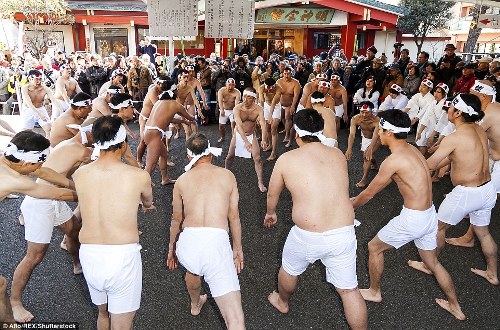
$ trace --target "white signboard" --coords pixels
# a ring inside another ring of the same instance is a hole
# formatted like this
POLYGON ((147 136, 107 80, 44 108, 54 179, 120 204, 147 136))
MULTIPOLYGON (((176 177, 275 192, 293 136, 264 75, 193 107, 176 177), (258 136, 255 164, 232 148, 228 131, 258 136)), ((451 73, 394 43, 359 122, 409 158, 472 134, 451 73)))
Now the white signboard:
POLYGON ((148 12, 149 34, 154 37, 187 36, 196 36, 198 33, 198 0, 148 0, 148 12))
POLYGON ((479 15, 478 23, 478 27, 481 28, 488 28, 499 29, 500 27, 500 15, 479 15))
POLYGON ((255 16, 255 0, 206 0, 205 13, 205 37, 210 38, 228 38, 249 39, 253 39, 255 16))

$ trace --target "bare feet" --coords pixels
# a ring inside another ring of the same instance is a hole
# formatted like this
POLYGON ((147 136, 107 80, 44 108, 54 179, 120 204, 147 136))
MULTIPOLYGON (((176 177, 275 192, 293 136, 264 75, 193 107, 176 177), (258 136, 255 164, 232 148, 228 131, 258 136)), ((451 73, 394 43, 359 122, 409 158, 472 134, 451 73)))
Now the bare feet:
POLYGON ((66 240, 66 236, 64 236, 64 237, 60 244, 60 248, 67 251, 68 249, 67 250, 66 240))
POLYGON ((289 141, 288 142, 285 146, 287 148, 289 148, 291 145, 292 141, 291 140, 289 141))
POLYGON ((175 163, 174 163, 170 160, 167 161, 167 166, 172 167, 176 166, 175 165, 175 163))
POLYGON ((265 152, 272 150, 272 146, 268 146, 268 147, 262 150, 265 152))
POLYGON ((445 238, 445 242, 451 245, 463 247, 472 248, 474 245, 475 241, 474 237, 472 240, 466 239, 465 239, 463 235, 462 237, 454 238, 445 238))
POLYGON ((271 154, 267 159, 267 161, 272 161, 276 160, 277 156, 276 158, 276 155, 271 154))
POLYGON ((21 323, 26 323, 31 321, 34 317, 34 316, 21 305, 16 305, 18 306, 12 306, 12 309, 15 321, 21 323))
POLYGON ((461 307, 452 307, 447 300, 436 298, 435 300, 438 305, 449 312, 453 315, 459 320, 465 320, 466 318, 464 314, 462 312, 460 308, 461 307))
POLYGON ((408 260, 408 266, 429 275, 433 275, 432 271, 429 270, 423 262, 417 261, 408 260))
POLYGON ((14 194, 9 194, 4 198, 9 199, 17 199, 21 196, 14 194))
POLYGON ((204 295, 200 295, 199 301, 197 305, 193 305, 191 302, 191 315, 195 316, 199 315, 204 304, 207 300, 207 296, 205 293, 204 295))
POLYGON ((474 268, 471 268, 471 271, 475 274, 484 278, 492 284, 495 285, 499 285, 499 281, 497 276, 495 275, 489 274, 487 273, 489 272, 474 268))
POLYGON ((260 191, 263 193, 267 192, 267 188, 261 183, 259 183, 258 186, 260 191))
POLYGON ((20 225, 24 226, 25 222, 24 221, 24 217, 21 213, 18 218, 18 220, 20 224, 20 225))
POLYGON ((220 143, 224 141, 224 138, 220 137, 217 142, 220 143))
POLYGON ((161 184, 164 185, 174 184, 176 180, 168 179, 170 180, 162 180, 161 184))
POLYGON ((361 181, 357 183, 354 185, 358 188, 364 188, 366 186, 366 182, 365 181, 361 181))
POLYGON ((284 313, 288 313, 289 309, 289 306, 280 299, 279 295, 280 294, 275 291, 269 294, 268 299, 268 300, 271 304, 273 306, 280 312, 286 314, 284 313))
POLYGON ((81 265, 82 264, 78 264, 73 266, 74 267, 73 271, 74 275, 78 275, 83 273, 83 271, 81 265))
POLYGON ((283 143, 286 143, 290 141, 288 138, 285 138, 283 141, 283 143))
POLYGON ((370 289, 361 289, 359 290, 364 299, 364 300, 378 303, 382 301, 381 293, 375 293, 370 289))

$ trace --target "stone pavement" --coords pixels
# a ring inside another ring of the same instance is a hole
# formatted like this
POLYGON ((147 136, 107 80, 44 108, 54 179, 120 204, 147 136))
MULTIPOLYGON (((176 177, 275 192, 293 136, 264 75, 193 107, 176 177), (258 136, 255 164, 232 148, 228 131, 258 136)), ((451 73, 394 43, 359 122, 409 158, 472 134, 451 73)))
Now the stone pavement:
MULTIPOLYGON (((277 287, 277 272, 280 265, 282 247, 292 223, 290 219, 292 207, 289 192, 283 191, 278 207, 278 225, 268 230, 261 225, 266 209, 266 195, 259 192, 252 160, 236 159, 232 170, 237 177, 240 194, 240 215, 242 224, 245 267, 239 277, 247 329, 347 329, 340 298, 332 286, 325 281, 324 266, 319 262, 314 264, 301 276, 297 291, 290 302, 290 313, 281 316, 267 301, 267 295, 277 287)), ((500 329, 500 290, 469 271, 471 267, 485 268, 485 264, 479 245, 469 249, 446 246, 440 259, 453 277, 462 309, 468 318, 465 322, 457 321, 434 302, 435 297, 445 298, 434 278, 407 267, 407 260, 418 258, 417 251, 413 244, 408 244, 399 250, 386 253, 383 281, 383 303, 368 303, 370 329, 500 329)), ((156 213, 139 214, 144 275, 142 305, 135 319, 135 329, 217 329, 222 327, 221 319, 211 298, 199 317, 192 317, 189 312, 189 301, 181 270, 169 271, 165 266, 171 211, 172 186, 160 186, 158 169, 153 176, 156 213)), ((69 254, 58 247, 63 235, 55 229, 50 248, 44 260, 35 271, 26 289, 24 297, 25 307, 35 315, 34 322, 77 322, 81 329, 94 329, 98 310, 91 302, 83 276, 73 276, 69 254)), ((356 211, 356 218, 363 223, 356 230, 358 241, 358 279, 360 288, 368 286, 367 243, 387 221, 399 213, 403 203, 394 182, 365 206, 356 211)), ((24 231, 17 221, 21 199, 0 201, 0 274, 5 276, 10 284, 16 266, 25 253, 24 231)), ((361 176, 361 155, 358 135, 349 168, 351 196, 360 192, 354 185, 361 176)), ((178 166, 169 170, 173 177, 178 177, 187 163, 183 138, 172 142, 172 159, 178 166)), ((437 207, 452 186, 448 177, 434 185, 434 201, 437 207)), ((494 208, 491 230, 496 241, 500 241, 499 210, 494 208)), ((218 137, 217 125, 211 125, 200 128, 214 144, 218 137)), ((460 225, 449 231, 449 237, 465 233, 469 221, 465 220, 460 225)), ((340 149, 346 150, 348 130, 340 130, 340 149)), ((274 162, 264 162, 264 179, 268 182, 274 162)), ((223 166, 229 144, 228 140, 223 144, 224 154, 214 162, 223 166)), ((387 150, 382 150, 375 157, 380 163, 387 154, 387 150)), ((280 142, 279 155, 285 151, 280 142)), ((371 171, 370 180, 377 173, 371 171)), ((137 131, 137 125, 133 123, 132 128, 137 131)))

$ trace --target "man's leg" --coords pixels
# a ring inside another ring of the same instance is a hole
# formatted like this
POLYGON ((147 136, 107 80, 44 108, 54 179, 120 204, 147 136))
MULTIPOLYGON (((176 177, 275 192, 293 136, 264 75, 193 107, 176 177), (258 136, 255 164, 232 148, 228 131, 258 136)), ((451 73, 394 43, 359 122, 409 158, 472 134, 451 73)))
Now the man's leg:
POLYGON ((162 185, 166 185, 175 183, 175 180, 170 179, 168 172, 168 149, 166 145, 160 139, 159 150, 160 148, 159 159, 159 163, 162 181, 161 182, 162 185))
POLYGON ((263 167, 260 152, 260 148, 258 140, 254 134, 254 137, 252 143, 252 157, 254 161, 254 164, 257 177, 259 190, 262 192, 266 192, 267 190, 263 182, 263 167))
POLYGON ((137 311, 132 312, 116 314, 110 313, 111 329, 112 330, 132 330, 133 328, 133 322, 136 312, 137 311))
POLYGON ((338 135, 340 128, 340 118, 341 117, 337 116, 335 118, 336 123, 336 127, 337 133, 338 135))
POLYGON ((109 330, 110 328, 110 315, 108 312, 107 308, 108 304, 101 304, 103 305, 98 305, 98 309, 97 328, 99 330, 109 330))
POLYGON ((472 225, 470 225, 467 231, 463 236, 456 238, 445 238, 445 242, 451 245, 453 245, 463 247, 473 247, 475 242, 474 234, 474 230, 472 225))
POLYGON ((358 288, 352 289, 340 289, 336 288, 342 300, 345 316, 350 328, 354 330, 357 329, 367 329, 368 325, 368 320, 366 303, 363 298, 358 288))
POLYGON ((362 167, 363 171, 363 175, 361 179, 358 183, 355 184, 356 187, 361 188, 366 186, 367 177, 371 166, 371 161, 366 159, 364 156, 365 152, 363 152, 363 165, 362 167))
POLYGON ((484 278, 494 285, 499 285, 499 281, 497 275, 497 245, 491 235, 489 231, 488 226, 477 226, 473 225, 474 231, 480 242, 482 251, 485 257, 486 261, 487 267, 485 271, 474 268, 470 268, 472 272, 484 278))
POLYGON ((22 306, 22 293, 34 269, 43 259, 50 244, 44 244, 29 242, 28 240, 27 245, 27 252, 25 257, 21 260, 14 273, 11 289, 11 296, 10 300, 15 320, 20 323, 25 323, 30 321, 33 319, 33 315, 22 306))
POLYGON ((161 138, 157 137, 158 136, 154 136, 150 138, 148 136, 148 138, 146 146, 147 150, 146 157, 146 163, 145 170, 151 175, 155 168, 158 163, 158 161, 160 157, 160 149, 162 144, 161 138))
POLYGON ((79 258, 79 251, 80 245, 78 236, 79 232, 78 226, 74 224, 77 220, 74 214, 71 219, 62 224, 58 226, 63 232, 66 238, 65 244, 66 242, 67 251, 71 253, 74 270, 73 271, 74 275, 82 274, 82 269, 79 258))
POLYGON ((451 225, 448 224, 441 221, 438 222, 437 242, 436 255, 438 258, 445 244, 445 239, 446 231, 451 225))
POLYGON ((244 314, 242 308, 241 299, 241 295, 240 291, 233 291, 222 296, 216 297, 214 298, 221 313, 225 321, 226 325, 229 330, 239 330, 245 329, 244 318, 244 314))
POLYGON ((423 262, 426 266, 434 275, 439 285, 446 295, 448 300, 440 299, 436 298, 436 303, 460 320, 465 320, 465 316, 462 312, 460 307, 452 279, 447 271, 438 260, 436 254, 436 250, 424 250, 418 249, 421 258, 423 262))
POLYGON ((228 153, 225 160, 225 168, 228 169, 230 168, 234 161, 235 153, 236 133, 234 132, 232 136, 229 148, 228 153))
POLYGON ((384 252, 394 247, 380 240, 378 236, 376 236, 368 243, 369 257, 369 263, 370 285, 369 289, 361 289, 360 292, 364 299, 368 301, 377 302, 382 302, 381 289, 381 279, 384 267, 384 252))
POLYGON ((296 288, 298 281, 298 276, 293 276, 288 274, 281 265, 278 276, 278 292, 274 291, 267 297, 269 301, 276 309, 282 313, 288 313, 289 307, 288 303, 290 298, 293 294, 296 288))
POLYGON ((186 272, 185 279, 187 289, 190 297, 191 303, 191 315, 195 316, 199 315, 203 306, 207 299, 207 294, 200 295, 201 287, 201 280, 200 276, 193 274, 189 272, 186 272))
POLYGON ((270 161, 277 159, 276 151, 278 138, 278 133, 279 119, 272 119, 270 130, 271 136, 271 146, 272 148, 271 155, 266 159, 270 161))
POLYGON ((288 147, 290 143, 290 142, 293 138, 293 136, 291 136, 291 132, 293 125, 292 114, 290 111, 290 107, 284 107, 285 123, 285 137, 283 141, 283 142, 287 142, 288 147))
POLYGON ((2 276, 0 276, 0 323, 15 323, 15 320, 12 312, 12 308, 6 292, 7 287, 7 283, 6 279, 2 276))

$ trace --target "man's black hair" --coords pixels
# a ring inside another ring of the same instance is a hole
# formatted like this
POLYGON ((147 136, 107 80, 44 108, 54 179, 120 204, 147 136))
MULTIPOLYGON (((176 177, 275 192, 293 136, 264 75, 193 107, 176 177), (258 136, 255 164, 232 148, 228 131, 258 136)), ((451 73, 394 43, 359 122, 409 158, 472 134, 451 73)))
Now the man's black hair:
MULTIPOLYGON (((130 94, 124 93, 116 93, 118 94, 114 94, 111 98, 109 102, 115 106, 119 104, 128 99, 132 99, 132 97, 130 94)), ((120 109, 112 109, 111 107, 111 112, 114 114, 120 113, 119 112, 120 109)))
POLYGON ((325 96, 322 92, 316 91, 311 94, 311 98, 320 99, 325 97, 325 96))
POLYGON ((273 78, 269 77, 270 78, 266 78, 264 82, 267 86, 271 86, 275 84, 276 82, 277 81, 273 78))
MULTIPOLYGON (((86 93, 82 92, 80 92, 73 97, 72 102, 79 102, 85 100, 91 99, 91 96, 86 93)), ((71 108, 74 109, 76 109, 80 107, 75 105, 71 104, 71 108)))
MULTIPOLYGON (((299 129, 307 131, 313 133, 323 130, 324 125, 324 121, 322 117, 316 110, 312 109, 304 109, 294 114, 294 123, 299 129)), ((307 135, 307 136, 300 137, 302 141, 307 143, 310 142, 320 142, 319 137, 307 135)))
POLYGON ((462 118, 463 116, 465 122, 475 122, 479 121, 483 118, 485 114, 484 113, 481 109, 481 102, 479 98, 475 95, 471 94, 467 94, 461 93, 460 96, 462 99, 467 105, 472 107, 478 114, 471 115, 462 111, 462 118))
MULTIPOLYGON (((171 96, 170 93, 164 92, 161 94, 159 100, 175 100, 177 97, 177 90, 175 90, 171 96)), ((175 83, 171 80, 167 80, 162 83, 162 90, 164 91, 168 91, 174 84, 175 83)))
MULTIPOLYGON (((122 120, 116 116, 104 116, 97 119, 94 123, 92 129, 92 133, 93 139, 95 143, 102 143, 113 140, 116 136, 122 124, 122 120)), ((123 142, 109 147, 106 151, 112 151, 120 149, 122 146, 123 142)))
MULTIPOLYGON (((409 128, 411 125, 411 121, 408 114, 398 109, 393 109, 380 112, 378 115, 380 118, 397 127, 404 128, 409 128)), ((396 139, 407 139, 408 133, 404 132, 398 133, 393 133, 396 139)))
POLYGON ((198 155, 205 151, 207 149, 208 145, 208 140, 204 134, 200 133, 197 133, 193 134, 187 139, 186 144, 187 149, 189 149, 193 154, 198 155))
MULTIPOLYGON (((31 131, 25 130, 27 131, 22 131, 18 133, 14 136, 10 142, 17 146, 18 150, 29 151, 42 151, 46 149, 50 146, 50 141, 43 136, 37 133, 31 131)), ((20 160, 11 155, 7 155, 9 156, 5 156, 6 159, 14 163, 20 162, 20 160)))

